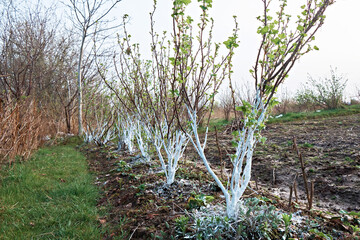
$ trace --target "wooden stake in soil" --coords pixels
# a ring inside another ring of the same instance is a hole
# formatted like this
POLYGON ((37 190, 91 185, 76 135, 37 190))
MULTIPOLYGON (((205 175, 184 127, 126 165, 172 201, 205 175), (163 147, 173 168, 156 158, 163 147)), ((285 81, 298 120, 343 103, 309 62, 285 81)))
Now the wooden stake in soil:
POLYGON ((295 197, 295 201, 298 202, 298 197, 297 188, 297 184, 295 181, 293 185, 295 186, 293 186, 294 190, 295 197))
POLYGON ((288 207, 290 211, 291 210, 292 196, 293 190, 293 186, 292 185, 288 186, 290 187, 289 202, 289 203, 288 207))
POLYGON ((258 185, 258 179, 257 175, 254 176, 255 178, 256 190, 259 190, 258 185))
POLYGON ((296 173, 296 174, 293 181, 293 188, 295 197, 295 201, 298 202, 297 186, 296 182, 298 175, 298 173, 296 173))
POLYGON ((273 185, 277 184, 276 183, 276 177, 275 168, 273 168, 273 173, 272 171, 273 179, 273 185))
POLYGON ((296 141, 296 137, 293 138, 294 147, 296 151, 299 158, 301 164, 301 168, 303 177, 305 190, 308 202, 308 206, 309 210, 311 209, 310 202, 310 193, 309 193, 307 177, 305 170, 304 162, 301 154, 298 149, 296 141))
POLYGON ((311 181, 311 187, 310 198, 309 207, 309 211, 312 207, 313 200, 314 194, 314 181, 311 181))

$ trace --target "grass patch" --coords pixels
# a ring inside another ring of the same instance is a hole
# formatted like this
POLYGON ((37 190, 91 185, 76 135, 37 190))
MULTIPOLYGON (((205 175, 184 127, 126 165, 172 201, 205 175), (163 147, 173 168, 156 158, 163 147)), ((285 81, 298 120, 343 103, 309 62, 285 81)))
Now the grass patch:
POLYGON ((99 195, 98 189, 92 184, 93 180, 88 171, 88 167, 85 157, 70 145, 45 148, 38 150, 30 160, 24 163, 17 163, 14 167, 0 170, 0 239, 101 239, 101 234, 98 227, 97 216, 96 201, 99 195))
POLYGON ((288 113, 283 115, 283 116, 278 118, 272 117, 274 118, 269 118, 268 123, 274 123, 285 122, 301 120, 308 119, 316 119, 332 117, 349 115, 356 114, 360 113, 360 104, 356 104, 358 105, 345 106, 342 108, 325 110, 310 112, 288 113))
MULTIPOLYGON (((209 132, 214 132, 216 127, 218 131, 221 131, 225 129, 223 128, 232 122, 224 119, 217 118, 215 119, 210 119, 209 126, 209 132)), ((201 133, 205 133, 206 128, 204 126, 200 126, 198 131, 201 133)), ((206 125, 206 123, 203 124, 206 125)))

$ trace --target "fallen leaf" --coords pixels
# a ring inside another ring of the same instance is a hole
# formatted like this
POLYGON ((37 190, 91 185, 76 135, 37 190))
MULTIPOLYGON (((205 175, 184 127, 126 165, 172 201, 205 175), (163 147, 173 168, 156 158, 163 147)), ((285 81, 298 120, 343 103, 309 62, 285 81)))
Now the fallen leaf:
POLYGON ((156 216, 161 215, 159 214, 148 214, 147 217, 147 219, 152 219, 156 216))

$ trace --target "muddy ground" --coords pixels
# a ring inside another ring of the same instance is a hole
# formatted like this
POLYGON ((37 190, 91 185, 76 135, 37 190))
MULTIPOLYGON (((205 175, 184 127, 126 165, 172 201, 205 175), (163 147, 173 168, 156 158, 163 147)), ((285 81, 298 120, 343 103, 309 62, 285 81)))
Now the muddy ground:
MULTIPOLYGON (((306 120, 297 122, 279 123, 267 125, 266 130, 261 134, 267 138, 266 144, 258 144, 254 154, 252 179, 258 181, 258 185, 265 187, 270 191, 273 192, 283 198, 288 198, 289 194, 289 186, 294 180, 296 175, 300 193, 298 198, 305 201, 304 184, 301 172, 301 165, 299 159, 293 146, 293 138, 296 137, 296 141, 304 161, 309 184, 314 180, 314 205, 318 207, 333 211, 345 210, 350 211, 360 211, 360 114, 316 120, 306 120)), ((231 136, 220 132, 218 135, 221 147, 231 154, 231 136)), ((209 146, 209 155, 213 155, 212 159, 215 165, 219 158, 217 145, 215 139, 215 134, 213 134, 209 146)))
MULTIPOLYGON (((318 218, 324 214, 334 216, 341 210, 360 212, 360 114, 355 115, 325 119, 285 123, 269 124, 263 134, 268 139, 264 145, 258 145, 255 151, 253 163, 253 173, 251 185, 252 190, 248 189, 245 196, 265 196, 273 201, 279 209, 293 212, 301 210, 306 213, 306 200, 299 159, 293 148, 293 137, 297 137, 297 143, 304 160, 308 181, 314 181, 314 211, 310 215, 322 224, 321 229, 336 229, 344 232, 344 236, 348 236, 352 233, 350 229, 327 218, 318 218), (289 186, 297 175, 297 180, 299 200, 288 209, 289 186)), ((99 217, 99 221, 106 231, 103 239, 152 239, 156 237, 165 239, 174 234, 175 219, 190 212, 193 207, 190 203, 199 194, 212 196, 216 199, 211 204, 224 202, 222 195, 206 171, 191 146, 186 150, 184 163, 178 169, 176 183, 168 187, 164 186, 165 177, 158 162, 145 163, 137 155, 130 155, 126 152, 115 152, 115 147, 100 149, 94 146, 86 146, 81 149, 88 157, 91 168, 97 176, 96 184, 102 189, 102 196, 98 204, 99 208, 105 208, 109 214, 99 217)), ((227 154, 231 153, 231 134, 219 130, 218 135, 219 144, 216 143, 215 133, 210 133, 208 147, 206 153, 211 163, 219 175, 221 175, 221 158, 224 164, 223 176, 226 181, 226 173, 231 171, 227 154)), ((337 239, 351 239, 343 236, 337 239)), ((308 226, 304 226, 305 232, 308 226)))
POLYGON ((289 188, 288 185, 294 178, 297 173, 299 176, 297 181, 302 191, 304 185, 301 175, 299 158, 296 155, 292 145, 292 137, 295 136, 304 160, 308 176, 308 181, 314 181, 314 186, 315 206, 336 212, 340 210, 355 211, 360 211, 360 115, 349 116, 327 119, 270 125, 264 133, 268 140, 266 146, 260 146, 255 153, 254 160, 254 175, 258 177, 260 182, 266 185, 271 189, 278 190, 281 197, 285 197, 289 188), (275 185, 270 181, 273 170, 275 173, 275 185))

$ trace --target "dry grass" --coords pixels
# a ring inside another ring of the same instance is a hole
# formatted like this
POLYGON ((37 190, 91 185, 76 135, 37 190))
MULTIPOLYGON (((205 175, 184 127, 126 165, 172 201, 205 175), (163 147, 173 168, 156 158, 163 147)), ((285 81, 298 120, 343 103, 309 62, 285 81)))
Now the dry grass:
POLYGON ((0 110, 0 165, 4 163, 10 163, 14 162, 16 157, 18 157, 23 160, 28 158, 33 150, 37 149, 41 142, 41 136, 44 132, 42 129, 42 115, 36 106, 36 103, 34 99, 21 99, 23 100, 9 102, 1 105, 0 110))

